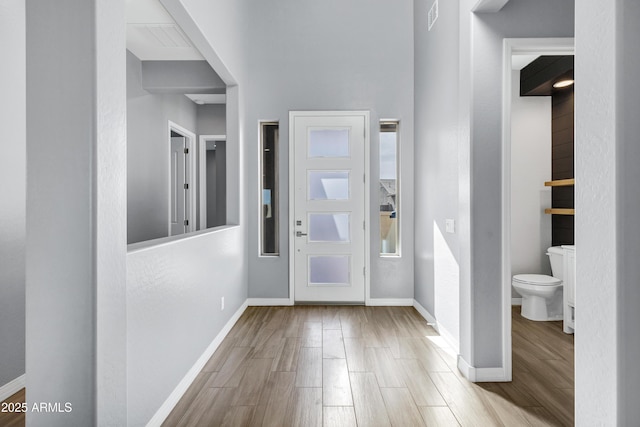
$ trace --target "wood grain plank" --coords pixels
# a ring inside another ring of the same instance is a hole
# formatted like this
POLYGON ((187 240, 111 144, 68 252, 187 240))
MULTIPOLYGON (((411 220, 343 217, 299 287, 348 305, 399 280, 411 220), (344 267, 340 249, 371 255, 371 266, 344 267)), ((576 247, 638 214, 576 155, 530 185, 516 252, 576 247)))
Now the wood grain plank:
POLYGON ((221 427, 250 427, 252 418, 255 407, 253 406, 233 406, 227 411, 225 416, 222 422, 221 427))
POLYGON ((391 426, 382 395, 378 386, 375 374, 368 372, 350 372, 350 378, 354 402, 354 406, 357 422, 359 427, 372 426, 391 426))
POLYGON ((349 372, 362 372, 366 371, 365 350, 365 340, 362 338, 345 338, 344 341, 345 351, 349 372))
MULTIPOLYGON (((195 402, 198 395, 206 385, 212 376, 214 377, 218 374, 214 372, 207 372, 203 370, 196 377, 193 382, 171 412, 163 424, 164 425, 177 425, 186 412, 188 412, 191 406, 195 402)), ((5 424, 0 423, 0 426, 5 424)))
POLYGON ((323 343, 322 341, 323 333, 322 322, 312 321, 314 322, 304 322, 302 328, 303 347, 322 347, 323 343))
POLYGON ((323 353, 323 358, 346 358, 345 351, 341 329, 323 329, 322 345, 323 353))
POLYGON ((296 387, 290 409, 288 411, 290 418, 287 425, 305 427, 322 426, 323 407, 322 406, 322 388, 310 388, 296 387))
POLYGON ((279 427, 287 424, 290 415, 287 411, 290 403, 293 398, 293 394, 295 387, 295 372, 271 372, 267 381, 253 416, 252 425, 259 425, 265 427, 279 427))
POLYGON ((356 427, 357 425, 354 408, 351 406, 323 406, 323 427, 356 427))
POLYGON ((297 371, 296 382, 296 387, 322 387, 322 348, 304 347, 300 349, 297 371))
POLYGON ((437 388, 460 424, 464 426, 498 426, 502 425, 492 409, 486 405, 479 396, 475 393, 471 387, 465 387, 457 377, 451 372, 430 372, 429 374, 437 388))
POLYGON ((323 313, 323 320, 322 318, 323 329, 327 330, 328 329, 341 329, 342 326, 340 316, 340 311, 338 307, 327 307, 323 313))
POLYGON ((259 399, 268 377, 271 369, 272 363, 272 359, 251 359, 246 362, 247 367, 244 374, 237 388, 235 397, 233 403, 234 406, 254 406, 258 404, 259 399))
POLYGON ((323 359, 322 377, 323 401, 323 406, 353 406, 352 394, 350 385, 349 374, 346 361, 345 359, 323 359))
POLYGON ((406 388, 381 388, 381 393, 383 397, 392 426, 418 426, 423 425, 423 419, 408 389, 406 388))
POLYGON ((446 405, 442 407, 419 407, 422 416, 424 421, 427 426, 450 427, 456 427, 460 426, 457 420, 451 411, 446 405))
POLYGON ((238 386, 246 368, 245 362, 250 356, 253 349, 250 347, 234 347, 229 354, 227 359, 218 373, 211 385, 213 387, 236 387, 238 386))
MULTIPOLYGON (((26 412, 0 412, 0 426, 7 427, 21 427, 25 426, 26 420, 26 412)), ((25 403, 26 395, 25 387, 17 392, 10 396, 1 402, 11 404, 20 404, 25 403)))
POLYGON ((365 350, 365 360, 367 371, 375 373, 378 382, 381 387, 406 387, 401 371, 392 356, 388 348, 367 347, 365 350))
POLYGON ((281 348, 273 360, 272 371, 296 371, 298 362, 299 352, 302 346, 301 338, 285 338, 281 348))
POLYGON ((401 367, 404 375, 404 380, 413 398, 418 406, 446 406, 446 403, 434 384, 426 371, 418 361, 414 359, 406 359, 402 360, 397 360, 398 365, 401 367))

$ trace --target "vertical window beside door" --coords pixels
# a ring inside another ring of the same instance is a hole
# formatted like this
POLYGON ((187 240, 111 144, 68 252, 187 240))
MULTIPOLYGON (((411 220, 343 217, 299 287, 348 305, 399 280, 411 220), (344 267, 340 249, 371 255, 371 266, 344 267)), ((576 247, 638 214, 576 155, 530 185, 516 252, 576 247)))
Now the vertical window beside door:
POLYGON ((278 122, 260 122, 260 175, 261 179, 260 194, 261 213, 260 228, 260 256, 275 256, 279 255, 278 227, 278 219, 279 215, 278 208, 278 148, 279 126, 278 122))
POLYGON ((385 120, 380 122, 379 147, 380 156, 379 173, 379 196, 380 230, 380 255, 395 256, 400 256, 399 233, 399 200, 398 157, 399 147, 398 143, 399 127, 399 121, 385 120))

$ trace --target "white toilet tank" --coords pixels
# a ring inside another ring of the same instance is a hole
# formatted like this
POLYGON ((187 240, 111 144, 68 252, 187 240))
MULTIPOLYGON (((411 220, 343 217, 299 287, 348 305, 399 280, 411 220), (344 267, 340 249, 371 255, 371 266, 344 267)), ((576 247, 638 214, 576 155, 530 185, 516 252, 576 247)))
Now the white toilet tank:
POLYGON ((547 251, 547 255, 549 256, 551 267, 552 272, 552 276, 558 279, 563 280, 563 257, 564 251, 561 246, 555 246, 553 247, 549 247, 547 251))

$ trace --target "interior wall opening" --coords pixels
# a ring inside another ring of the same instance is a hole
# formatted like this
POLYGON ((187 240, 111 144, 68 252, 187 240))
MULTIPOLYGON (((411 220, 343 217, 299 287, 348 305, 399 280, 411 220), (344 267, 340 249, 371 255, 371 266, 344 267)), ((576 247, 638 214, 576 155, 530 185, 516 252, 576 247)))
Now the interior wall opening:
POLYGON ((505 45, 503 88, 503 320, 505 349, 504 358, 509 381, 512 367, 536 369, 531 364, 548 364, 565 386, 573 387, 573 327, 572 319, 574 308, 572 293, 574 289, 575 254, 573 243, 573 165, 574 151, 573 84, 553 87, 555 83, 573 78, 573 39, 506 39, 505 45), (556 218, 569 219, 568 231, 558 226, 556 218), (519 332, 512 336, 512 315, 519 332), (547 354, 548 362, 536 357, 543 353, 547 354), (531 358, 523 358, 523 354, 530 354, 531 358), (523 328, 527 331, 523 340, 523 328))
POLYGON ((227 105, 226 98, 227 86, 178 24, 158 0, 133 0, 127 3, 127 151, 128 243, 132 244, 187 234, 228 224, 227 175, 232 169, 227 167, 229 157, 226 136, 227 105), (168 139, 170 148, 165 147, 168 139))

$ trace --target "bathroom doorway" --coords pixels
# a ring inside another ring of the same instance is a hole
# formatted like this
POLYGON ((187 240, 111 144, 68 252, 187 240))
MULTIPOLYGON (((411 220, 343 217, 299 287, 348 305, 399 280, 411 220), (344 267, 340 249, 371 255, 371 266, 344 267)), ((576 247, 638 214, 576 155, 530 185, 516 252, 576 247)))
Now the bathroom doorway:
POLYGON ((539 115, 548 115, 549 121, 541 127, 529 122, 530 130, 522 130, 530 137, 537 133, 548 140, 548 145, 535 147, 528 159, 548 157, 547 170, 537 170, 526 164, 527 170, 534 169, 531 175, 515 183, 511 172, 523 169, 522 165, 514 164, 512 157, 513 150, 523 148, 514 146, 512 131, 514 120, 514 92, 518 90, 519 82, 514 82, 514 68, 522 67, 542 56, 574 56, 574 40, 569 38, 542 39, 504 39, 503 75, 502 186, 502 295, 503 357, 506 380, 511 381, 513 365, 512 318, 512 304, 517 301, 518 296, 512 291, 512 275, 523 272, 514 270, 518 268, 533 268, 529 273, 547 274, 551 273, 545 249, 551 245, 551 232, 552 222, 550 214, 546 215, 541 212, 552 207, 551 193, 544 183, 551 180, 551 100, 541 100, 535 107, 539 115), (512 190, 513 185, 535 186, 538 199, 519 200, 519 195, 514 196, 512 190), (533 213, 525 211, 529 218, 524 221, 535 221, 537 215, 538 221, 534 227, 525 223, 520 224, 524 219, 513 216, 522 214, 524 209, 533 209, 533 213), (534 264, 528 267, 518 265, 528 258, 532 257, 529 262, 534 264), (518 241, 520 251, 514 255, 514 238, 518 241), (520 203, 521 212, 513 208, 515 202, 520 203))

